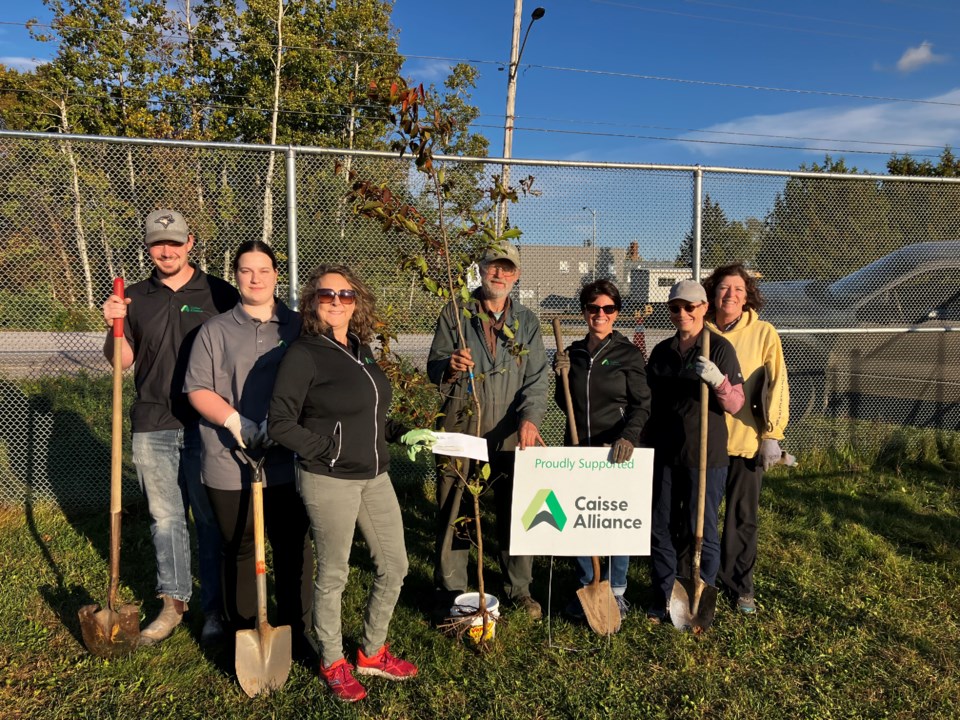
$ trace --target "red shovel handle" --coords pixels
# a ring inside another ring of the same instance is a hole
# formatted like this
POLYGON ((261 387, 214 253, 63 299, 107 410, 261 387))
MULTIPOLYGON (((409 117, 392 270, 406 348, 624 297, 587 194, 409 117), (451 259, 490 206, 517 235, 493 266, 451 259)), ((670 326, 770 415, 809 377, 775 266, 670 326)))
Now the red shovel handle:
MULTIPOLYGON (((119 277, 114 279, 113 286, 113 294, 124 300, 124 279, 119 277)), ((116 318, 113 322, 113 338, 122 338, 124 334, 123 331, 123 327, 124 323, 123 318, 116 318)))

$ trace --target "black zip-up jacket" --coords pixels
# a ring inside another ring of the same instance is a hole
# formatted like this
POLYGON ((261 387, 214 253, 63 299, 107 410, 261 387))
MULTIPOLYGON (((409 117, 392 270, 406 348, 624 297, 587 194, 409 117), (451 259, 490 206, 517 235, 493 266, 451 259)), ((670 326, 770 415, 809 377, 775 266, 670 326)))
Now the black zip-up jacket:
POLYGON ((388 442, 395 442, 406 429, 386 417, 393 396, 389 380, 377 364, 369 346, 350 333, 348 349, 326 335, 303 335, 291 344, 278 368, 269 413, 268 432, 271 439, 297 453, 300 466, 308 472, 344 479, 371 479, 389 470, 390 460, 388 442))
MULTIPOLYGON (((587 338, 576 341, 566 350, 571 362, 569 381, 579 442, 584 446, 601 446, 610 444, 622 437, 636 446, 640 444, 641 433, 650 414, 651 396, 646 380, 645 364, 642 352, 620 333, 614 330, 591 356, 587 349, 587 338)), ((554 398, 565 414, 566 404, 562 383, 558 380, 554 398)), ((571 444, 569 428, 565 431, 565 443, 571 444)))

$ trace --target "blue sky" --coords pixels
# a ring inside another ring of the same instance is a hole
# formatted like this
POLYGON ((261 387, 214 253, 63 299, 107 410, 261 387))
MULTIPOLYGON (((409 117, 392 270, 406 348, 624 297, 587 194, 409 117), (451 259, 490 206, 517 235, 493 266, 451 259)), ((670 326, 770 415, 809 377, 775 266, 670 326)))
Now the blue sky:
MULTIPOLYGON (((547 11, 530 33, 519 71, 514 157, 795 169, 802 163, 818 162, 828 152, 863 170, 882 172, 892 152, 937 156, 944 145, 960 146, 960 4, 953 0, 814 0, 792 4, 750 0, 539 0, 523 7, 525 32, 531 11, 540 3, 547 11)), ((407 62, 404 72, 414 80, 441 83, 453 61, 470 60, 482 73, 473 100, 483 111, 477 127, 491 139, 491 155, 500 155, 506 84, 505 64, 509 58, 514 0, 396 0, 393 18, 407 62)), ((0 61, 23 69, 53 49, 32 41, 20 23, 31 17, 49 17, 39 0, 19 0, 0 9, 0 61)))

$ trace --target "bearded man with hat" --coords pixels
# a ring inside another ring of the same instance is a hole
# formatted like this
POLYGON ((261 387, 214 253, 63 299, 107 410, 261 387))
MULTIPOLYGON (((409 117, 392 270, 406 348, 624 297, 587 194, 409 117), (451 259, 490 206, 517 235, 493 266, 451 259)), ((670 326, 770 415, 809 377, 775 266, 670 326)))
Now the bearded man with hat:
MULTIPOLYGON (((483 411, 479 435, 487 440, 491 473, 489 479, 494 492, 499 558, 507 599, 535 619, 541 618, 541 606, 531 595, 533 556, 512 556, 509 543, 514 463, 514 450, 544 444, 538 429, 546 412, 549 371, 539 320, 534 313, 509 296, 520 276, 520 255, 514 244, 506 243, 486 250, 479 264, 481 285, 461 307, 470 313, 469 319, 461 315, 466 345, 462 346, 457 330, 457 309, 452 302, 441 311, 426 366, 430 380, 439 387, 442 397, 440 430, 478 435, 471 393, 476 393, 483 411)), ((438 459, 437 501, 438 515, 434 577, 438 613, 449 608, 453 598, 467 589, 470 541, 457 529, 449 531, 452 521, 466 514, 472 517, 472 508, 461 508, 457 500, 463 496, 455 491, 460 477, 442 459, 438 459)), ((470 477, 469 461, 462 474, 470 477)))

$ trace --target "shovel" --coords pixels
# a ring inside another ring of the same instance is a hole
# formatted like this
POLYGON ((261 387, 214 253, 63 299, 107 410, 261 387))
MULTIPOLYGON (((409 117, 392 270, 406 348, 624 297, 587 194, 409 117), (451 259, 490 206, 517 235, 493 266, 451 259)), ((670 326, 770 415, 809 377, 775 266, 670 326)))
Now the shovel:
MULTIPOLYGON (((599 556, 592 556, 593 575, 591 583, 576 592, 590 628, 599 635, 611 635, 619 631, 621 624, 621 618, 619 608, 608 580, 600 581, 599 556)), ((574 446, 579 445, 577 430, 569 384, 568 370, 564 369, 561 373, 571 439, 574 446)), ((553 319, 553 327, 558 352, 562 351, 563 343, 559 317, 553 319)))
MULTIPOLYGON (((122 491, 122 376, 123 318, 113 321, 114 354, 113 363, 112 433, 111 444, 110 545, 110 574, 107 604, 102 610, 95 604, 83 606, 78 612, 83 641, 88 650, 94 655, 110 658, 130 654, 137 648, 139 640, 139 609, 136 605, 128 604, 117 609, 116 598, 119 581, 119 568, 121 529, 122 491)), ((115 278, 112 293, 124 298, 124 282, 122 278, 115 278)))
POLYGON ((253 503, 257 605, 256 630, 237 630, 235 642, 235 668, 239 683, 248 696, 253 697, 261 693, 267 694, 283 686, 290 672, 292 657, 292 644, 291 627, 287 625, 274 628, 267 621, 266 607, 267 597, 262 482, 262 470, 265 456, 258 461, 253 460, 246 452, 238 448, 239 453, 251 468, 252 474, 251 490, 253 503))
MULTIPOLYGON (((707 441, 709 389, 706 383, 702 381, 701 386, 700 411, 699 480, 696 530, 694 552, 690 579, 675 579, 671 597, 669 610, 672 622, 678 629, 690 629, 696 634, 706 631, 713 622, 716 608, 717 588, 702 581, 700 574, 706 488, 707 441)), ((710 332, 705 326, 703 330, 702 352, 703 356, 709 358, 710 332)))

